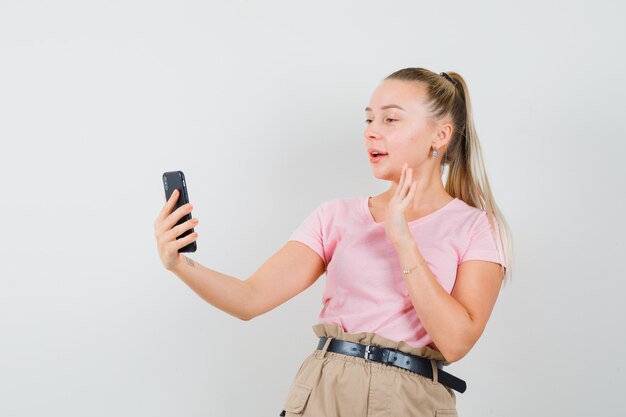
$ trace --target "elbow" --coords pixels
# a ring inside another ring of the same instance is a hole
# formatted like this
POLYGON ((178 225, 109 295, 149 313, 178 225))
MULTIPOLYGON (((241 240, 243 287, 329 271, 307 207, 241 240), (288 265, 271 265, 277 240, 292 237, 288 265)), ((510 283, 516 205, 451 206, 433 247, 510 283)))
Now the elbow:
POLYGON ((242 314, 234 316, 243 321, 249 321, 253 319, 254 317, 255 316, 245 313, 242 314))
POLYGON ((466 356, 467 352, 465 352, 458 350, 452 350, 443 352, 441 352, 447 362, 453 363, 458 361, 465 356, 466 356))
POLYGON ((256 314, 254 310, 250 308, 246 308, 245 310, 238 312, 240 313, 235 316, 238 318, 243 321, 249 321, 258 316, 257 312, 256 314))
POLYGON ((264 314, 265 312, 252 307, 240 312, 241 313, 236 316, 241 320, 246 321, 249 321, 264 314))
MULTIPOLYGON (((245 301, 239 305, 238 311, 233 315, 243 321, 249 321, 258 316, 254 312, 251 301, 245 301)), ((242 284, 248 289, 245 297, 241 298, 247 298, 247 300, 252 300, 255 298, 251 292, 254 290, 252 288, 247 281, 242 281, 242 284)))
POLYGON ((456 340, 450 343, 441 347, 441 352, 445 359, 447 361, 451 363, 458 361, 467 355, 473 346, 476 341, 472 338, 467 337, 456 340))

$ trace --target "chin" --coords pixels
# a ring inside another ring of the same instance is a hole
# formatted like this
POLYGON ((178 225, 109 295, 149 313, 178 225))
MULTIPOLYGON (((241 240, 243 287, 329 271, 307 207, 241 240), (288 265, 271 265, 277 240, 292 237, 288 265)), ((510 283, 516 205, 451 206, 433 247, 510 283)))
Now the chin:
POLYGON ((392 177, 391 173, 390 173, 386 170, 382 170, 378 171, 375 169, 373 169, 373 176, 378 179, 383 180, 391 181, 392 177))

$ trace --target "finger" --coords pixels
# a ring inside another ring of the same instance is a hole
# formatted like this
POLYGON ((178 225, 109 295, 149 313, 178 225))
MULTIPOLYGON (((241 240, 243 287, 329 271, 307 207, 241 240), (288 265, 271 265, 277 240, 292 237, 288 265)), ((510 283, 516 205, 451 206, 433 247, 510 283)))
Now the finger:
POLYGON ((156 225, 155 223, 155 229, 160 233, 165 233, 174 227, 182 217, 191 212, 193 208, 191 203, 187 203, 168 215, 167 215, 165 219, 161 219, 156 225))
POLYGON ((198 220, 197 218, 193 218, 184 222, 183 223, 172 228, 168 233, 168 238, 172 240, 184 233, 185 231, 190 229, 194 227, 198 224, 198 220))
POLYGON ((401 174, 398 185, 394 194, 394 196, 399 196, 400 194, 400 189, 402 185, 404 179, 404 175, 406 171, 406 168, 408 164, 405 161, 402 166, 401 174))
POLYGON ((411 185, 410 190, 407 197, 412 206, 413 210, 415 208, 414 205, 415 205, 414 198, 416 191, 417 186, 417 182, 415 180, 411 185))
POLYGON ((408 168, 406 172, 405 179, 403 183, 402 184, 402 190, 400 196, 403 198, 405 198, 407 191, 407 190, 411 183, 410 183, 412 175, 412 168, 408 168))
POLYGON ((177 240, 176 240, 174 244, 176 249, 179 249, 196 240, 198 236, 198 232, 194 232, 182 238, 177 240))
POLYGON ((167 200, 164 206, 160 212, 158 218, 160 220, 162 220, 166 218, 169 214, 170 213, 172 208, 177 200, 178 196, 178 189, 174 189, 174 190, 171 195, 169 200, 167 200))
POLYGON ((176 188, 172 193, 168 201, 165 195, 164 198, 166 200, 165 204, 159 212, 154 222, 154 226, 155 232, 162 229, 161 224, 167 217, 171 210, 172 201, 176 201, 177 196, 178 194, 176 188))
POLYGON ((175 206, 176 202, 177 202, 179 197, 179 193, 180 193, 178 189, 174 189, 167 203, 167 205, 170 209, 175 206))
POLYGON ((163 220, 163 226, 166 230, 168 229, 172 229, 181 218, 186 215, 191 213, 193 209, 193 205, 190 203, 188 203, 183 205, 178 208, 173 212, 167 216, 165 220, 163 220))

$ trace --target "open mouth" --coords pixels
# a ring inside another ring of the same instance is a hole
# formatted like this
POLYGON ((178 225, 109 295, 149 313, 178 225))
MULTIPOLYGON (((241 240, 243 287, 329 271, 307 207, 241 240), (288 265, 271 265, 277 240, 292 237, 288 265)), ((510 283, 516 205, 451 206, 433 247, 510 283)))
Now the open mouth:
POLYGON ((384 158, 385 157, 389 155, 386 153, 384 153, 374 152, 369 154, 371 163, 372 162, 377 162, 384 158))

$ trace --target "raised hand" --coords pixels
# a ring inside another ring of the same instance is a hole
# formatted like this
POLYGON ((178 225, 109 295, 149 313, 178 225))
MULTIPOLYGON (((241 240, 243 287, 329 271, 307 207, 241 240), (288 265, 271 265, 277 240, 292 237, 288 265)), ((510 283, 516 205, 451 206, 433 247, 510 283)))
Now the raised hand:
POLYGON ((198 224, 198 218, 193 218, 175 226, 179 219, 192 211, 192 204, 190 203, 183 205, 172 212, 179 195, 179 190, 177 189, 172 192, 169 200, 165 204, 154 223, 154 232, 157 243, 159 255, 163 264, 166 269, 171 270, 181 261, 181 254, 178 249, 196 240, 199 234, 195 231, 180 239, 175 239, 182 234, 182 233, 198 224))
POLYGON ((386 212, 385 225, 386 236, 395 245, 412 238, 405 215, 406 209, 414 204, 414 199, 417 182, 411 182, 412 173, 412 169, 408 167, 408 163, 405 162, 402 167, 402 170, 398 186, 393 197, 389 201, 386 212))

